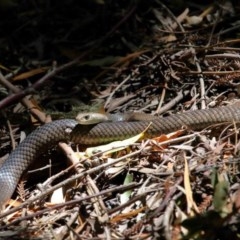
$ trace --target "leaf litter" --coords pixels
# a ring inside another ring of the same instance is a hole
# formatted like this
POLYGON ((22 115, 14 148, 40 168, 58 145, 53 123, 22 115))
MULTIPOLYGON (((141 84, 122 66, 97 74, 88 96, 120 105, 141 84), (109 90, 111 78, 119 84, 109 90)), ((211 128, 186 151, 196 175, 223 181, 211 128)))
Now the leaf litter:
MULTIPOLYGON (((191 239, 237 239, 239 235, 239 132, 237 124, 233 123, 227 126, 212 126, 197 133, 189 129, 184 129, 153 139, 145 139, 139 140, 140 136, 107 146, 92 149, 90 155, 86 149, 80 151, 81 158, 73 151, 66 149, 68 158, 73 164, 56 173, 49 173, 49 177, 37 189, 35 184, 25 186, 26 182, 21 182, 8 207, 1 214, 0 238, 9 239, 191 239), (54 198, 45 198, 54 193, 54 198)), ((91 52, 69 70, 53 75, 52 80, 42 85, 38 93, 32 86, 40 80, 38 76, 59 66, 49 60, 49 54, 40 48, 41 38, 34 46, 30 39, 23 44, 29 47, 28 51, 20 45, 21 53, 26 55, 27 62, 21 62, 20 52, 17 64, 4 58, 0 61, 5 78, 12 80, 14 84, 20 84, 19 91, 27 87, 26 95, 32 95, 21 104, 35 110, 31 123, 37 120, 46 121, 46 115, 61 117, 62 112, 72 106, 72 102, 92 104, 98 103, 99 99, 103 99, 107 112, 141 111, 157 115, 161 112, 164 116, 184 111, 228 104, 239 97, 239 42, 236 29, 229 25, 227 20, 229 16, 239 16, 229 0, 223 5, 197 6, 190 3, 185 8, 177 9, 170 3, 166 5, 156 0, 154 4, 133 6, 128 9, 123 5, 119 6, 130 14, 131 18, 125 18, 115 5, 108 5, 107 1, 100 1, 102 6, 116 9, 109 12, 114 20, 120 15, 127 25, 119 26, 112 36, 107 33, 99 48, 91 52), (38 60, 31 58, 31 46, 36 47, 39 53, 38 60), (229 30, 233 34, 230 40, 227 34, 229 30), (214 26, 221 26, 221 31, 214 26), (48 107, 45 111, 46 102, 48 107)), ((71 42, 70 36, 77 38, 76 27, 83 31, 89 28, 94 18, 90 13, 92 9, 79 5, 75 6, 82 14, 87 13, 83 26, 78 26, 75 18, 75 27, 53 14, 52 19, 58 23, 64 23, 69 35, 59 39, 61 29, 55 32, 55 42, 58 50, 53 47, 50 53, 54 56, 60 53, 69 60, 78 51, 86 51, 91 44, 100 44, 94 41, 99 31, 92 32, 94 38, 89 42, 89 35, 71 42), (80 43, 81 47, 71 44, 80 43)), ((26 113, 21 109, 16 114, 10 107, 6 113, 13 126, 18 113, 21 120, 26 113)), ((14 88, 10 88, 1 81, 4 86, 2 108, 7 106, 13 100, 10 95, 6 100, 6 89, 18 93, 14 88)), ((5 144, 1 148, 2 152, 6 151, 6 143, 11 140, 1 135, 1 139, 5 144)), ((63 159, 54 152, 43 157, 63 159)), ((44 38, 47 43, 51 38, 46 31, 44 38)), ((13 138, 18 141, 19 135, 13 130, 13 138)), ((29 30, 26 25, 22 25, 22 32, 29 30)), ((31 16, 34 12, 25 12, 25 17, 31 16)), ((37 18, 35 24, 41 24, 41 18, 37 18)), ((91 1, 94 6, 98 6, 98 1, 91 1)), ((1 50, 7 51, 7 47, 1 50)))

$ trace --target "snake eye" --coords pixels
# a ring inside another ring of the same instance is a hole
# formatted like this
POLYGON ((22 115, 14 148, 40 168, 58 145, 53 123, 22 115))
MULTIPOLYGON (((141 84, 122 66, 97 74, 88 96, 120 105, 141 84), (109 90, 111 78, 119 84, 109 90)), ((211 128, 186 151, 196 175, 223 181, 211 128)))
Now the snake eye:
POLYGON ((90 115, 86 115, 84 118, 85 120, 89 120, 90 119, 90 115))

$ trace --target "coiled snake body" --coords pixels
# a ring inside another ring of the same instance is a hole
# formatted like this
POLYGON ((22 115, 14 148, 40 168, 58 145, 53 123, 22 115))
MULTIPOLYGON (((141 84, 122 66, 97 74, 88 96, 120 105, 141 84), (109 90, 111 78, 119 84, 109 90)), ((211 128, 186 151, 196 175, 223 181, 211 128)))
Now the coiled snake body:
POLYGON ((148 138, 157 136, 164 133, 168 133, 180 129, 184 126, 194 130, 202 129, 210 125, 218 123, 227 123, 240 122, 240 104, 238 103, 232 105, 223 107, 219 107, 211 109, 191 111, 162 118, 162 117, 153 120, 151 125, 149 127, 149 121, 117 122, 105 122, 89 127, 82 127, 79 134, 78 130, 72 131, 78 123, 74 120, 70 119, 57 120, 50 123, 46 124, 32 132, 10 155, 8 159, 5 161, 0 170, 0 187, 1 191, 0 198, 0 206, 4 205, 6 201, 10 199, 22 174, 34 160, 41 153, 48 149, 53 145, 60 141, 70 141, 81 144, 88 145, 104 144, 105 143, 117 140, 122 140, 140 133, 148 127, 145 136, 148 138))

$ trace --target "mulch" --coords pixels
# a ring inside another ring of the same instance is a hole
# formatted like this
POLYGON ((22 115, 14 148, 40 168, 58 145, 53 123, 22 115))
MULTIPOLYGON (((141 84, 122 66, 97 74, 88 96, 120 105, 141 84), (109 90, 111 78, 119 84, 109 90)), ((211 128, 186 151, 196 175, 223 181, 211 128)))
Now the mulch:
MULTIPOLYGON (((240 57, 239 22, 239 5, 234 1, 213 2, 151 1, 115 1, 93 0, 91 1, 23 2, 11 1, 1 7, 0 66, 0 107, 1 111, 0 152, 2 160, 6 159, 7 155, 22 138, 36 127, 54 119, 74 117, 78 111, 105 111, 110 113, 139 111, 162 117, 187 111, 216 107, 230 104, 239 98, 240 57)), ((135 142, 131 138, 122 150, 95 151, 89 156, 89 147, 60 145, 41 156, 41 160, 46 160, 47 164, 30 171, 21 181, 8 206, 1 212, 0 239, 174 239, 239 239, 239 209, 240 205, 239 164, 239 131, 237 122, 223 126, 212 126, 200 131, 182 130, 152 139, 145 139, 135 142), (66 167, 67 157, 70 162, 66 167)))

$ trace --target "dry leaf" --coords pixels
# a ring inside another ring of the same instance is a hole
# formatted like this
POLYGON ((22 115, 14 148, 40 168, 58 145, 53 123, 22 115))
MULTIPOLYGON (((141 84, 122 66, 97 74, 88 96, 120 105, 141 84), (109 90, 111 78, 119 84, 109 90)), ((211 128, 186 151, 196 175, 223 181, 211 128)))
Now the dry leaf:
POLYGON ((63 193, 63 189, 61 188, 59 188, 55 190, 52 195, 50 201, 52 204, 57 204, 65 202, 64 199, 63 193))
POLYGON ((41 67, 43 68, 33 69, 31 70, 20 74, 14 77, 13 80, 13 81, 17 81, 26 79, 39 74, 44 73, 51 67, 41 67))
POLYGON ((186 157, 184 157, 185 164, 184 173, 184 184, 185 192, 187 203, 187 212, 191 214, 192 216, 192 209, 194 209, 198 214, 199 212, 199 211, 193 199, 191 186, 190 181, 189 175, 190 176, 188 164, 186 157))

